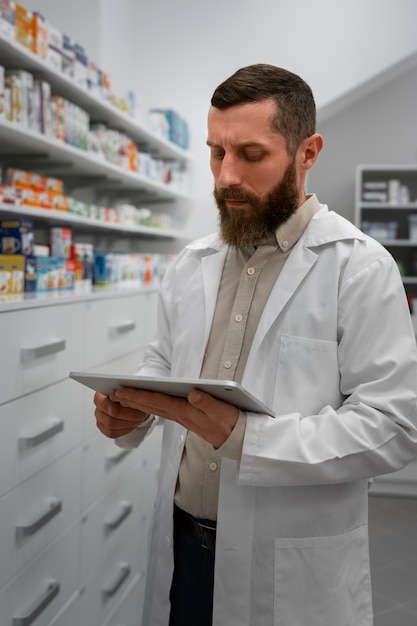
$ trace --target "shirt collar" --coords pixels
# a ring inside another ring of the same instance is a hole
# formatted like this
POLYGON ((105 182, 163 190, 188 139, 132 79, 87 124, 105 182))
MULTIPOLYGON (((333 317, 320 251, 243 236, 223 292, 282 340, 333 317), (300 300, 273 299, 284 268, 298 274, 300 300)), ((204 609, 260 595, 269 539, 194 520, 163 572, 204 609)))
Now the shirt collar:
POLYGON ((275 233, 276 240, 281 250, 285 252, 292 248, 300 238, 304 232, 310 220, 321 208, 321 206, 315 194, 309 194, 304 202, 289 219, 276 230, 275 233))

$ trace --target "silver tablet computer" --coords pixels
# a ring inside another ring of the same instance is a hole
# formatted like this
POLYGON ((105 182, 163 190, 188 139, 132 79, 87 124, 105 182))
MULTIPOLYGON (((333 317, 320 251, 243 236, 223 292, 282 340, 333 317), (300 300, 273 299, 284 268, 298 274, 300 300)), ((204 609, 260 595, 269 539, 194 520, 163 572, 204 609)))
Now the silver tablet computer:
POLYGON ((73 379, 102 394, 109 395, 119 387, 128 387, 158 392, 173 396, 186 397, 192 389, 199 389, 222 401, 232 404, 242 410, 261 413, 274 416, 272 411, 235 381, 198 379, 189 379, 162 377, 152 377, 117 375, 89 372, 72 372, 68 375, 73 379))

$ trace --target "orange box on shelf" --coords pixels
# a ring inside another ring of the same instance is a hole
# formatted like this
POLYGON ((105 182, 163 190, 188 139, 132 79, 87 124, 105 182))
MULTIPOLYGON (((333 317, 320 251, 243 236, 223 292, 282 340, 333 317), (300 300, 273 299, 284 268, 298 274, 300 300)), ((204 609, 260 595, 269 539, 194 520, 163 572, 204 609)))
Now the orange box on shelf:
POLYGON ((61 195, 52 195, 51 197, 52 207, 54 210, 63 211, 68 211, 69 199, 67 196, 61 195))
POLYGON ((34 12, 32 20, 32 32, 33 36, 32 41, 32 52, 38 55, 41 59, 46 60, 47 56, 48 48, 48 32, 47 23, 44 17, 40 13, 34 12))
POLYGON ((21 196, 20 205, 28 207, 40 207, 40 193, 31 189, 21 189, 21 196))
POLYGON ((64 188, 63 181, 60 179, 55 178, 51 177, 46 177, 46 190, 52 195, 63 195, 64 188))
POLYGON ((22 45, 31 50, 33 45, 33 12, 27 8, 20 4, 16 3, 15 6, 15 39, 22 45))
POLYGON ((45 190, 47 185, 47 177, 27 171, 14 168, 8 168, 6 179, 8 185, 23 189, 31 189, 39 192, 45 190))
POLYGON ((51 194, 47 191, 45 191, 38 194, 38 198, 39 204, 40 207, 49 210, 54 208, 51 194))

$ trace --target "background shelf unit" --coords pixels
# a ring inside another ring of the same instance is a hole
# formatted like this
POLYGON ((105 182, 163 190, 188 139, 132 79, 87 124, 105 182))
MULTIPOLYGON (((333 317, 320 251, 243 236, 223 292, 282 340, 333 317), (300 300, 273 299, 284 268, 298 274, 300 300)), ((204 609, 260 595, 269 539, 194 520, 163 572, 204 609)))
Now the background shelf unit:
POLYGON ((410 301, 417 296, 417 239, 413 238, 413 230, 410 226, 410 216, 417 216, 417 165, 358 165, 357 170, 355 212, 355 222, 357 226, 377 239, 389 250, 399 265, 402 275, 404 286, 410 301), (393 180, 398 180, 400 185, 407 188, 409 196, 406 201, 389 197, 389 182, 393 180), (368 200, 363 197, 366 192, 381 193, 381 200, 368 200), (395 224, 395 234, 391 235, 395 224))
MULTIPOLYGON (((105 206, 113 206, 119 200, 141 207, 145 206, 156 212, 168 213, 175 217, 178 227, 167 230, 155 228, 126 226, 85 220, 69 213, 58 214, 47 210, 15 207, 11 205, 0 205, 0 213, 4 215, 24 215, 34 220, 36 240, 41 244, 48 241, 47 224, 67 225, 81 235, 79 241, 85 241, 85 232, 90 238, 96 233, 101 243, 112 249, 111 235, 117 235, 117 246, 120 251, 134 252, 138 250, 141 239, 160 243, 156 251, 165 251, 164 246, 172 240, 184 238, 182 226, 192 206, 192 199, 188 190, 152 178, 111 163, 94 154, 0 117, 0 168, 12 167, 62 179, 65 186, 65 193, 77 199, 105 206)), ((157 135, 103 98, 77 84, 74 80, 58 71, 16 42, 0 35, 0 63, 8 69, 23 69, 31 72, 51 85, 52 93, 62 96, 89 112, 91 122, 105 123, 109 128, 123 132, 152 157, 175 163, 188 170, 191 166, 192 160, 190 153, 164 138, 157 135)))

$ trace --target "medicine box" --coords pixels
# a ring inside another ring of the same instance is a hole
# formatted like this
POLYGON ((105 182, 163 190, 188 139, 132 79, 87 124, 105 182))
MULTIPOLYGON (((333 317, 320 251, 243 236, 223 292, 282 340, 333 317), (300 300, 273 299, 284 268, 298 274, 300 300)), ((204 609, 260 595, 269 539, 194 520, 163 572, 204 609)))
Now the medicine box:
POLYGON ((33 256, 25 257, 25 266, 24 285, 24 289, 25 293, 30 292, 34 292, 36 289, 36 258, 33 256))
POLYGON ((62 259, 67 259, 70 257, 72 240, 72 232, 71 228, 61 227, 55 227, 51 229, 51 256, 62 259))
POLYGON ((15 33, 15 11, 16 9, 14 0, 2 0, 0 3, 0 35, 5 36, 3 37, 14 39, 15 33))
POLYGON ((5 295, 20 293, 22 293, 24 289, 25 263, 25 257, 22 255, 0 255, 0 294, 5 295))
POLYGON ((12 254, 10 255, 22 254, 26 256, 33 255, 34 236, 32 220, 22 219, 12 219, 10 220, 2 220, 0 225, 1 245, 0 250, 1 254, 12 254))
POLYGON ((109 286, 112 281, 113 269, 113 253, 96 253, 94 260, 95 261, 94 268, 94 284, 99 287, 109 286))

